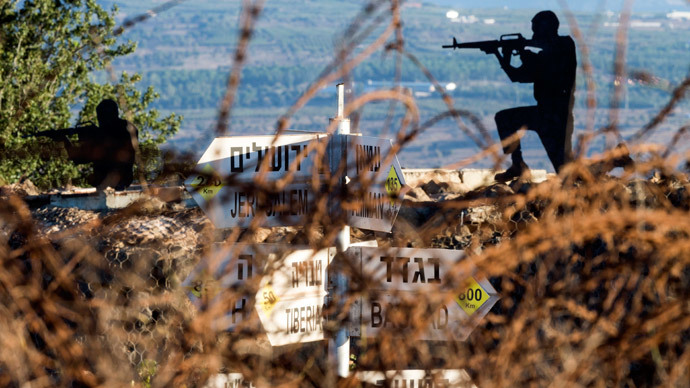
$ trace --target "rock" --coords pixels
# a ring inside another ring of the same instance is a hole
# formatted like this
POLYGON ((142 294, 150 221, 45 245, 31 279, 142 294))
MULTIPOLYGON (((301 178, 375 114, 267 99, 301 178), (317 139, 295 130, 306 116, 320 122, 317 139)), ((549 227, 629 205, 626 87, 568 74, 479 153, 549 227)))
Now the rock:
POLYGON ((514 226, 519 229, 520 228, 527 224, 538 222, 538 219, 530 210, 524 209, 517 212, 510 218, 514 226))
POLYGON ((650 208, 657 208, 659 205, 659 200, 655 197, 658 195, 662 195, 661 191, 659 190, 657 186, 643 179, 638 179, 627 183, 625 187, 630 197, 630 205, 639 207, 640 206, 650 208))
POLYGON ((445 192, 465 193, 465 192, 469 191, 469 186, 467 186, 463 179, 462 172, 457 170, 437 169, 407 169, 403 171, 405 175, 406 184, 411 187, 421 187, 433 181, 437 183, 441 182, 446 185, 445 192))
MULTIPOLYGON (((270 228, 257 228, 251 236, 248 236, 250 241, 253 243, 261 243, 267 240, 267 238, 271 235, 272 231, 270 228)), ((248 237, 242 236, 246 239, 248 237)))
POLYGON ((465 183, 460 182, 450 181, 451 182, 446 182, 448 183, 447 192, 449 193, 464 194, 470 191, 468 187, 465 183))
POLYGON ((405 220, 412 225, 419 226, 426 222, 430 218, 438 211, 438 208, 435 201, 414 202, 410 201, 405 201, 404 200, 397 217, 405 220))
POLYGON ((431 201, 431 199, 424 190, 424 189, 420 187, 416 187, 407 191, 406 195, 405 196, 405 200, 416 201, 431 201))
POLYGON ((666 193, 666 196, 673 206, 680 209, 687 210, 690 208, 690 196, 688 192, 688 189, 685 185, 679 184, 677 185, 673 185, 669 187, 666 193))
POLYGON ((425 246, 419 234, 419 227, 408 222, 407 220, 398 218, 394 224, 390 235, 385 237, 384 241, 379 241, 379 246, 410 247, 423 247, 425 246))
POLYGON ((367 232, 359 228, 353 227, 350 229, 351 233, 351 241, 355 242, 359 241, 363 241, 367 240, 371 238, 370 233, 371 235, 371 232, 367 232))
POLYGON ((439 210, 438 202, 434 201, 430 201, 428 202, 421 202, 417 203, 417 211, 419 214, 422 221, 423 222, 434 216, 439 210))
POLYGON ((132 217, 111 227, 111 228, 104 233, 111 238, 132 246, 162 242, 166 243, 170 242, 192 244, 196 244, 196 232, 191 228, 183 226, 181 222, 171 217, 159 215, 155 217, 132 217))
POLYGON ((167 208, 167 203, 157 197, 153 196, 151 197, 146 197, 142 199, 135 202, 134 206, 139 206, 138 210, 142 213, 147 214, 153 214, 161 212, 167 208))
POLYGON ((537 185, 537 183, 532 182, 528 182, 518 179, 516 179, 511 182, 510 182, 509 186, 513 191, 514 193, 519 194, 527 194, 531 188, 537 185))
POLYGON ((28 179, 25 179, 17 183, 0 187, 0 195, 4 196, 15 195, 22 197, 31 196, 35 196, 40 194, 40 192, 36 186, 28 179))
POLYGON ((605 175, 615 168, 623 168, 627 170, 634 168, 635 162, 630 156, 630 152, 625 143, 620 143, 612 150, 610 150, 608 158, 603 160, 592 163, 589 167, 590 173, 595 176, 605 175))
POLYGON ((433 248, 448 249, 453 249, 453 242, 451 237, 447 236, 437 236, 433 238, 432 237, 431 245, 433 248))
POLYGON ((456 232, 452 235, 452 239, 454 243, 454 249, 464 249, 470 245, 472 238, 472 234, 468 226, 463 225, 458 228, 456 228, 456 232))
POLYGON ((433 180, 423 185, 422 184, 422 188, 426 194, 432 195, 446 192, 447 187, 449 186, 446 182, 442 182, 438 183, 434 180, 433 180))
POLYGON ((442 194, 438 194, 432 197, 437 202, 451 201, 459 198, 463 195, 459 193, 444 193, 442 194))
POLYGON ((61 208, 49 206, 44 206, 32 212, 33 217, 38 221, 43 233, 49 234, 58 232, 72 228, 76 228, 82 225, 98 220, 100 217, 99 213, 92 211, 73 208, 61 208))
POLYGON ((297 233, 295 227, 276 227, 272 228, 272 232, 267 238, 264 242, 269 243, 289 243, 297 233))
POLYGON ((409 224, 417 226, 421 224, 421 218, 416 208, 404 205, 404 202, 400 209, 395 223, 397 224, 399 221, 403 220, 409 224))
POLYGON ((480 224, 488 222, 491 223, 496 223, 500 221, 502 214, 495 205, 485 205, 483 206, 478 206, 466 209, 462 211, 461 218, 461 225, 466 223, 475 224, 480 224))
POLYGON ((27 195, 39 195, 40 193, 39 189, 38 189, 28 178, 21 183, 21 190, 23 190, 26 194, 27 195))
POLYGON ((464 197, 464 199, 469 200, 469 199, 488 198, 498 198, 515 194, 515 193, 511 187, 505 184, 501 183, 497 183, 490 186, 482 187, 476 189, 468 193, 464 197))
POLYGON ((448 228, 456 225, 460 223, 460 217, 461 211, 458 209, 446 208, 441 210, 437 209, 433 215, 429 217, 424 217, 422 221, 423 224, 420 229, 421 229, 420 233, 426 236, 433 236, 445 232, 448 228))
POLYGON ((462 182, 458 182, 438 180, 432 180, 421 186, 422 188, 427 194, 432 195, 451 193, 455 193, 460 194, 465 193, 468 191, 466 187, 462 182))
POLYGON ((309 228, 308 229, 302 228, 300 231, 301 237, 306 245, 311 245, 316 244, 324 238, 323 228, 317 228, 309 228))
POLYGON ((265 241, 274 231, 270 228, 257 228, 252 231, 246 230, 241 234, 240 240, 245 241, 251 243, 261 243, 265 241))

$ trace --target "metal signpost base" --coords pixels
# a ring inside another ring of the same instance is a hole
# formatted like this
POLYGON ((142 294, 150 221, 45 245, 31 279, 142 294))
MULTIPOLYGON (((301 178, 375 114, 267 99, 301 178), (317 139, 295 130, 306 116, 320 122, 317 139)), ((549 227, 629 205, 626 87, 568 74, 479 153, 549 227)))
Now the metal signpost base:
MULTIPOLYGON (((336 121, 338 126, 335 134, 332 139, 332 145, 329 149, 329 162, 332 174, 337 174, 341 161, 347 161, 347 136, 350 132, 350 120, 344 117, 344 84, 337 84, 338 106, 336 121)), ((349 373, 350 343, 349 334, 349 328, 345 325, 338 323, 335 338, 329 341, 329 356, 334 362, 338 377, 347 377, 349 373)), ((334 286, 335 290, 335 300, 339 307, 345 305, 344 300, 347 296, 348 283, 346 275, 338 268, 335 273, 334 286)), ((350 227, 345 225, 338 234, 336 240, 336 245, 338 260, 344 260, 346 252, 350 245, 350 227)), ((342 214, 342 210, 336 204, 340 203, 339 195, 345 192, 346 186, 345 174, 347 170, 345 168, 340 180, 340 188, 332 205, 337 214, 342 214)), ((342 311, 341 307, 336 311, 342 311)))

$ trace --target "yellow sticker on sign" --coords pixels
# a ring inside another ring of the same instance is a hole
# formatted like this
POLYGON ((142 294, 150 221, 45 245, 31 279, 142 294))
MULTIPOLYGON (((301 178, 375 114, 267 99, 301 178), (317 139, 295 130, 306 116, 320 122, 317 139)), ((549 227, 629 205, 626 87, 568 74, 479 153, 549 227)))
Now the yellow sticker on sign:
POLYGON ((215 297, 220 291, 220 286, 217 280, 209 276, 203 276, 205 277, 200 277, 194 280, 193 285, 187 287, 187 290, 198 299, 206 299, 207 301, 215 297))
POLYGON ((279 299, 275 294, 271 286, 267 284, 261 291, 259 295, 260 304, 263 310, 266 314, 266 316, 270 316, 279 299))
POLYGON ((201 171, 203 174, 196 176, 191 184, 193 188, 197 189, 198 193, 207 201, 214 197, 220 191, 224 185, 222 180, 211 166, 207 164, 201 171))
POLYGON ((385 188, 388 195, 391 200, 391 204, 393 204, 394 200, 397 199, 399 193, 402 186, 399 177, 393 165, 388 174, 385 184, 385 188))
POLYGON ((482 305, 490 299, 490 296, 472 276, 467 283, 468 287, 466 291, 455 298, 455 300, 462 309, 470 316, 476 312, 482 305))

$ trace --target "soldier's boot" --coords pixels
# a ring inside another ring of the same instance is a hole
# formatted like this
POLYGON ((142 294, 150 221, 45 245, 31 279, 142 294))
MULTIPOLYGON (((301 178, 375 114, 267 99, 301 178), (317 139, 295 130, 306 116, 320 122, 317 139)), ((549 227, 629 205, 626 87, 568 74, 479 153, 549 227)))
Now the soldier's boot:
POLYGON ((497 182, 504 183, 514 180, 512 179, 523 177, 523 179, 530 179, 530 172, 529 168, 524 161, 520 160, 516 160, 518 161, 513 161, 512 165, 506 170, 504 172, 495 174, 494 179, 497 182))

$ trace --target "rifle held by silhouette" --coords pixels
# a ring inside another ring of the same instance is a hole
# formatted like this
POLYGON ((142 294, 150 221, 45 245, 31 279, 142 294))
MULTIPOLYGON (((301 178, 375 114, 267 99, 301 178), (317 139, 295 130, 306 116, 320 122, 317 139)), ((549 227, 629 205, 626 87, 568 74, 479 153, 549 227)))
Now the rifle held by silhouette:
POLYGON ((504 52, 508 52, 515 54, 522 52, 526 46, 535 46, 532 41, 525 38, 519 33, 501 35, 499 40, 476 41, 474 42, 458 43, 454 36, 452 45, 443 45, 442 48, 453 49, 479 49, 488 54, 498 53, 501 48, 504 52))
POLYGON ((34 133, 28 134, 23 135, 22 138, 43 137, 47 137, 54 141, 69 141, 69 136, 75 135, 82 136, 96 133, 91 131, 97 131, 98 127, 88 122, 87 125, 81 125, 79 124, 75 127, 59 129, 40 131, 34 133))

